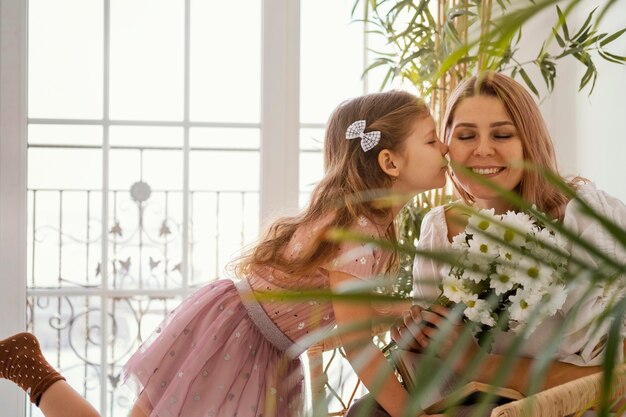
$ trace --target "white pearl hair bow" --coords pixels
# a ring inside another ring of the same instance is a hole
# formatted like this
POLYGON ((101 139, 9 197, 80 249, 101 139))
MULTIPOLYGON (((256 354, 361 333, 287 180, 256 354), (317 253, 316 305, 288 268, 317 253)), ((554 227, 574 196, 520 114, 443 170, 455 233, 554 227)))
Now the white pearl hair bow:
POLYGON ((364 130, 366 126, 366 120, 360 120, 353 123, 347 128, 346 133, 346 139, 350 140, 352 139, 361 138, 361 146, 364 152, 366 152, 375 147, 379 143, 381 136, 381 131, 373 131, 365 133, 364 130))

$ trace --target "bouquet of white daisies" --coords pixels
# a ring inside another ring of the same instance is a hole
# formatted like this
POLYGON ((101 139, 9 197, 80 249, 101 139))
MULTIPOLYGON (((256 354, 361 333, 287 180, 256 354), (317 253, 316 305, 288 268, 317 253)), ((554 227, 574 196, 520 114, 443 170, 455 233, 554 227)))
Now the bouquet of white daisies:
POLYGON ((497 327, 505 331, 510 329, 519 332, 525 329, 528 336, 544 319, 555 314, 563 305, 567 295, 564 276, 566 269, 564 241, 560 235, 525 213, 510 211, 502 215, 495 215, 493 210, 482 210, 471 216, 464 232, 454 237, 452 247, 458 255, 458 261, 449 266, 442 282, 443 298, 455 303, 462 303, 465 307, 463 314, 469 321, 477 324, 481 333, 497 327))

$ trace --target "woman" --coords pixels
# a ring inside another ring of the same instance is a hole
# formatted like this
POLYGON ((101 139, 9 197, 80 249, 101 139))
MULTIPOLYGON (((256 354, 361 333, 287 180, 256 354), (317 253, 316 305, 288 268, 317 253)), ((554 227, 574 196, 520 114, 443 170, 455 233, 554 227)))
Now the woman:
MULTIPOLYGON (((557 219, 567 228, 615 260, 623 259, 624 249, 599 223, 581 213, 576 203, 542 177, 538 170, 526 170, 514 163, 523 159, 539 167, 558 173, 552 144, 538 107, 530 95, 520 84, 502 74, 488 73, 483 80, 473 77, 460 85, 451 96, 444 122, 444 139, 450 148, 449 157, 451 161, 487 178, 493 183, 507 190, 514 191, 542 211, 557 219)), ((560 312, 545 321, 531 334, 518 353, 519 357, 504 385, 528 395, 533 359, 546 349, 558 328, 569 321, 553 361, 548 366, 542 388, 549 388, 600 371, 606 348, 607 322, 598 327, 597 319, 604 311, 611 295, 604 294, 602 286, 580 281, 569 287, 570 292, 560 312)), ((467 218, 455 210, 439 207, 430 212, 423 222, 420 249, 449 249, 452 238, 464 230, 467 218)), ((496 213, 503 213, 514 208, 493 189, 478 183, 460 172, 453 172, 451 177, 457 191, 465 203, 477 209, 494 208, 496 213)), ((626 205, 598 189, 575 178, 570 184, 576 191, 578 196, 598 212, 622 226, 626 227, 626 205)), ((491 381, 505 359, 504 355, 515 337, 511 331, 497 336, 492 350, 484 362, 470 378, 484 382, 491 381)), ((441 276, 438 266, 430 260, 418 257, 414 265, 415 297, 431 301, 438 292, 435 287, 426 285, 426 279, 441 276)), ((569 242, 567 248, 572 256, 583 260, 589 265, 598 265, 599 261, 587 251, 569 242)), ((444 313, 424 312, 414 308, 413 318, 419 322, 422 318, 431 323, 440 323, 444 313)), ((414 331, 415 342, 422 348, 426 347, 435 331, 414 331)), ((475 346, 471 346, 465 357, 455 363, 454 370, 462 374, 475 352, 475 346)), ((437 353, 446 358, 453 343, 448 339, 437 353)), ((623 361, 623 352, 619 349, 617 361, 623 361)))
MULTIPOLYGON (((519 162, 523 160, 558 174, 553 145, 537 104, 523 86, 503 74, 488 72, 482 77, 472 77, 461 84, 451 93, 444 121, 443 139, 449 146, 449 157, 453 166, 462 166, 490 180, 493 184, 517 194, 614 259, 624 259, 625 251, 598 222, 580 214, 576 204, 544 178, 538 170, 524 170, 519 162)), ((602 314, 610 299, 599 286, 578 281, 576 288, 572 285, 562 310, 543 322, 530 336, 517 353, 519 355, 503 385, 529 395, 531 372, 536 357, 545 350, 559 327, 563 325, 567 315, 570 322, 539 388, 546 389, 599 371, 606 349, 607 323, 598 328, 596 319, 602 314)), ((439 283, 443 275, 440 265, 427 257, 416 257, 414 265, 414 296, 421 306, 414 306, 403 315, 404 323, 392 332, 394 339, 406 341, 408 350, 423 351, 432 341, 450 311, 437 305, 427 312, 421 308, 429 306, 440 294, 439 283)), ((466 212, 449 206, 434 207, 423 220, 418 250, 448 250, 455 235, 464 231, 467 221, 466 212)), ((476 209, 494 209, 497 215, 516 208, 491 188, 474 180, 459 170, 452 169, 450 175, 455 188, 464 203, 476 209)), ((626 228, 626 206, 620 201, 577 178, 569 182, 578 196, 600 213, 626 228)), ((505 355, 516 335, 508 331, 496 337, 492 350, 473 373, 466 377, 489 384, 507 359, 505 355)), ((477 353, 477 346, 472 342, 453 366, 454 373, 463 374, 477 353)), ((457 342, 462 326, 458 325, 451 336, 445 337, 437 352, 439 358, 446 358, 457 342)), ((590 265, 598 265, 598 260, 591 254, 570 242, 567 247, 572 256, 583 260, 590 265)), ((374 409, 373 414, 384 415, 381 409, 374 409)), ((623 353, 620 349, 617 361, 623 360, 623 353)))

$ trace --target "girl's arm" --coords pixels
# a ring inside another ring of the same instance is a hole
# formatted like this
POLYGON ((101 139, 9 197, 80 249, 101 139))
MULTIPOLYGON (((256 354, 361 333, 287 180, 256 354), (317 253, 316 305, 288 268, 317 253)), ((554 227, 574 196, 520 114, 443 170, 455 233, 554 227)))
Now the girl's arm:
MULTIPOLYGON (((350 302, 335 300, 333 306, 335 317, 340 333, 340 338, 349 362, 363 383, 374 396, 377 402, 393 417, 403 417, 408 404, 408 394, 396 377, 393 369, 382 353, 372 342, 371 325, 364 325, 370 322, 377 314, 369 302, 350 302)), ((337 271, 329 271, 331 288, 334 292, 342 283, 356 279, 352 275, 337 271)), ((416 416, 422 412, 418 410, 416 416)))

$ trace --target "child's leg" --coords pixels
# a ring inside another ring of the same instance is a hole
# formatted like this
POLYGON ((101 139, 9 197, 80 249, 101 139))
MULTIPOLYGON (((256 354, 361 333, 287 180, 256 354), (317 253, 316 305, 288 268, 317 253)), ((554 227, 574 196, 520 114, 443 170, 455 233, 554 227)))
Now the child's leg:
MULTIPOLYGON (((59 381, 54 384, 42 395, 39 407, 45 417, 100 417, 99 413, 65 381, 59 381)), ((142 398, 140 398, 131 411, 129 417, 149 417, 143 410, 145 406, 141 408, 142 398)))
POLYGON ((142 392, 135 403, 133 408, 130 413, 129 417, 149 417, 144 410, 152 410, 152 406, 150 402, 143 392, 142 392))
POLYGON ((98 417, 99 415, 93 407, 66 383, 64 378, 46 361, 42 354, 39 343, 35 336, 30 333, 20 333, 0 341, 0 377, 10 380, 26 391, 30 396, 32 402, 39 406, 46 417, 98 417))
POLYGON ((40 409, 46 417, 100 417, 99 413, 79 394, 68 384, 62 380, 56 382, 46 390, 41 397, 39 405, 40 409))
POLYGON ((0 377, 12 381, 24 390, 29 394, 32 402, 38 405, 42 395, 47 390, 54 384, 65 379, 46 361, 42 354, 39 343, 35 336, 30 333, 20 333, 0 341, 0 377))
MULTIPOLYGON (((99 413, 79 394, 68 384, 65 380, 46 360, 42 355, 39 343, 35 336, 30 333, 20 333, 0 341, 0 377, 14 382, 29 394, 32 402, 36 404, 46 417, 100 417, 99 413)), ((148 417, 137 405, 131 413, 131 417, 148 417)), ((137 404, 143 400, 141 397, 137 404)))
POLYGON ((129 417, 148 417, 148 414, 145 413, 142 408, 135 404, 135 405, 131 411, 129 417))

